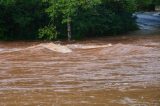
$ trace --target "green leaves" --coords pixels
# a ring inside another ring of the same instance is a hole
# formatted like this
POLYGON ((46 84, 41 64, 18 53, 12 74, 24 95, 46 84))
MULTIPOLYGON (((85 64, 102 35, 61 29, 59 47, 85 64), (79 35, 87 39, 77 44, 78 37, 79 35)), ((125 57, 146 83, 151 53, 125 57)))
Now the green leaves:
POLYGON ((39 38, 42 39, 49 40, 53 40, 57 39, 57 34, 58 34, 56 30, 56 27, 51 25, 50 26, 46 26, 43 28, 39 29, 39 38))
POLYGON ((41 0, 3 0, 3 1, 1 0, 0 5, 0 28, 1 38, 10 39, 10 40, 17 39, 24 39, 22 40, 30 39, 34 39, 38 38, 38 30, 39 28, 44 26, 47 25, 50 19, 49 18, 45 12, 46 7, 46 3, 42 3, 41 0))
MULTIPOLYGON (((63 16, 63 20, 67 20, 68 15, 70 17, 76 16, 74 15, 80 10, 78 10, 79 8, 86 9, 92 8, 94 6, 100 3, 101 0, 52 0, 51 2, 50 0, 50 5, 51 5, 46 11, 48 12, 51 17, 56 17, 59 15, 57 14, 62 14, 63 16)), ((65 22, 67 21, 62 21, 65 22)), ((68 21, 70 21, 69 19, 68 21)))
MULTIPOLYGON (((135 28, 135 22, 132 16, 132 12, 134 12, 137 5, 137 0, 0 0, 0 34, 1 38, 14 39, 38 39, 38 38, 42 39, 53 40, 61 38, 66 38, 69 33, 73 35, 72 38, 80 38, 86 36, 97 36, 104 35, 117 34, 128 31, 135 28)), ((139 0, 139 2, 141 1, 143 0, 139 0)))
POLYGON ((0 4, 7 5, 11 4, 15 2, 15 0, 0 0, 0 4))
POLYGON ((135 2, 136 1, 124 0, 48 0, 50 1, 45 0, 44 2, 49 2, 50 6, 46 10, 46 11, 52 19, 51 23, 55 25, 57 28, 56 27, 57 32, 59 32, 58 36, 67 35, 67 23, 69 22, 72 27, 72 30, 73 38, 80 38, 80 36, 90 36, 112 34, 118 34, 135 28, 136 27, 134 19, 132 19, 132 12, 134 12, 136 7, 135 2))
POLYGON ((139 11, 141 11, 148 10, 146 11, 150 10, 151 7, 149 7, 153 5, 153 7, 156 3, 156 0, 134 0, 136 1, 137 9, 139 11))

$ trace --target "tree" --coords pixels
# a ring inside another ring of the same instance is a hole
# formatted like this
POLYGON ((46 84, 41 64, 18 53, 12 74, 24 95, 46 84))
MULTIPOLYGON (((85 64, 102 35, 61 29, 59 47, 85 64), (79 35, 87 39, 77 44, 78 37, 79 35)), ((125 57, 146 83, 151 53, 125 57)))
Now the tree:
MULTIPOLYGON (((68 41, 69 40, 70 42, 71 38, 71 33, 72 29, 71 27, 72 17, 74 17, 78 11, 79 8, 84 9, 88 9, 93 7, 93 6, 98 4, 99 2, 100 4, 100 0, 78 0, 80 1, 74 0, 51 0, 49 1, 51 5, 47 10, 47 12, 50 14, 50 18, 51 16, 53 20, 57 18, 55 17, 58 17, 60 13, 62 16, 62 23, 67 23, 68 41)), ((46 0, 45 1, 46 3, 46 0)))
POLYGON ((160 0, 154 0, 157 5, 160 5, 160 0))
MULTIPOLYGON (((50 6, 47 10, 47 11, 52 19, 53 24, 57 26, 59 26, 60 22, 63 24, 66 24, 67 28, 68 38, 69 41, 71 38, 71 30, 74 35, 80 33, 81 35, 79 36, 81 36, 88 33, 93 34, 91 35, 97 34, 113 33, 119 33, 124 31, 124 29, 128 29, 126 31, 130 29, 128 28, 131 28, 134 22, 132 18, 131 19, 132 14, 135 10, 135 3, 134 1, 126 0, 118 1, 120 0, 78 0, 80 1, 74 0, 50 0, 50 6), (128 22, 129 24, 130 22, 131 26, 126 25, 128 24, 123 24, 126 22, 122 22, 125 20, 121 18, 127 17, 129 19, 128 22), (55 23, 59 20, 62 20, 57 23, 55 23), (71 27, 74 26, 73 28, 71 27), (119 26, 118 24, 119 22, 119 26)), ((45 2, 49 2, 47 1, 45 0, 45 2)))
POLYGON ((5 4, 6 5, 11 4, 15 2, 15 0, 0 0, 0 4, 5 4))
POLYGON ((81 38, 85 36, 89 37, 105 35, 110 35, 123 33, 132 30, 136 28, 136 24, 134 18, 133 20, 132 14, 135 10, 136 4, 135 0, 78 0, 28 0, 30 1, 24 0, 0 0, 0 39, 13 39, 11 40, 18 39, 37 39, 39 38, 47 40, 52 40, 64 38, 68 38, 68 40, 81 38))
POLYGON ((46 7, 48 7, 48 5, 40 0, 28 0, 30 1, 24 0, 1 0, 0 5, 0 24, 0 28, 1 38, 6 39, 37 39, 38 29, 41 27, 43 27, 48 24, 49 17, 48 16, 45 12, 46 7))
POLYGON ((137 8, 138 11, 142 10, 149 11, 154 11, 155 9, 155 4, 156 6, 159 1, 160 0, 136 0, 137 8))

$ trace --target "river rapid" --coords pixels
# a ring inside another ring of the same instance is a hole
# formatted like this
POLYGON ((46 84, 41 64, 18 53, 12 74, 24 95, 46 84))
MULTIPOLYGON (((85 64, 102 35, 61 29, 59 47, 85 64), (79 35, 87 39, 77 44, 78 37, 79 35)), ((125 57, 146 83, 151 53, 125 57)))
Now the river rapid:
POLYGON ((96 38, 73 42, 74 43, 58 42, 43 43, 39 42, 0 42, 0 106, 160 106, 160 34, 159 29, 154 30, 142 29, 141 30, 130 33, 126 35, 122 35, 114 37, 96 38))
POLYGON ((0 42, 0 106, 48 106, 159 106, 160 104, 160 33, 147 33, 147 31, 143 31, 143 34, 138 31, 131 34, 114 37, 98 38, 81 41, 75 43, 69 44, 39 43, 41 42, 0 42))

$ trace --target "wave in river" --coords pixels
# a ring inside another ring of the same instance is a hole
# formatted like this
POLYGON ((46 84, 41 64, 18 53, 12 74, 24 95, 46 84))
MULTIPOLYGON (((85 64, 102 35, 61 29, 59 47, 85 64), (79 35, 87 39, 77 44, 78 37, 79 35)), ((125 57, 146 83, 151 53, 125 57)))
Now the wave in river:
POLYGON ((40 44, 37 44, 39 45, 31 46, 26 48, 22 48, 16 49, 18 48, 10 49, 0 49, 0 52, 3 53, 7 53, 18 52, 25 51, 28 52, 26 51, 36 52, 41 50, 45 50, 46 48, 46 51, 50 51, 62 53, 68 53, 72 52, 72 50, 65 46, 60 45, 52 43, 44 43, 40 44))
POLYGON ((102 50, 100 51, 98 50, 96 51, 101 53, 99 54, 106 54, 117 55, 134 54, 138 53, 139 54, 149 51, 149 50, 153 48, 150 47, 140 46, 133 45, 135 46, 131 45, 119 44, 111 45, 113 44, 101 45, 91 45, 79 44, 75 44, 65 45, 67 46, 51 43, 44 43, 40 44, 32 46, 25 48, 20 48, 4 49, 0 49, 0 53, 10 53, 17 52, 15 53, 20 52, 27 53, 31 52, 31 53, 43 51, 43 52, 48 51, 62 53, 70 53, 74 51, 72 50, 79 49, 88 50, 95 49, 93 50, 100 49, 102 50))
POLYGON ((73 51, 71 50, 78 49, 90 49, 105 48, 113 46, 111 45, 113 44, 101 45, 92 45, 76 44, 66 45, 66 46, 58 44, 50 43, 41 43, 43 44, 33 45, 35 46, 30 46, 26 48, 22 48, 6 49, 0 49, 0 53, 6 53, 19 52, 23 51, 28 52, 26 51, 31 52, 37 52, 42 50, 45 51, 49 51, 61 53, 70 53, 73 51))
POLYGON ((135 45, 131 45, 127 44, 128 45, 124 44, 117 44, 111 47, 112 48, 107 48, 106 50, 106 48, 101 51, 102 54, 113 55, 126 55, 126 54, 130 55, 135 54, 133 55, 139 54, 143 54, 147 52, 152 51, 150 50, 154 48, 150 47, 148 47, 135 45))

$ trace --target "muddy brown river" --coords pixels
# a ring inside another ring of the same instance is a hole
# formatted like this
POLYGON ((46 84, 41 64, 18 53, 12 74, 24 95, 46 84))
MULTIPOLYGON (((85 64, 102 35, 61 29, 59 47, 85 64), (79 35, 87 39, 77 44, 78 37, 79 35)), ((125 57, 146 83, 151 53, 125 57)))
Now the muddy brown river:
POLYGON ((98 38, 74 42, 70 44, 64 43, 61 44, 34 42, 0 42, 0 106, 160 106, 160 32, 149 33, 140 31, 131 34, 114 37, 98 38))

